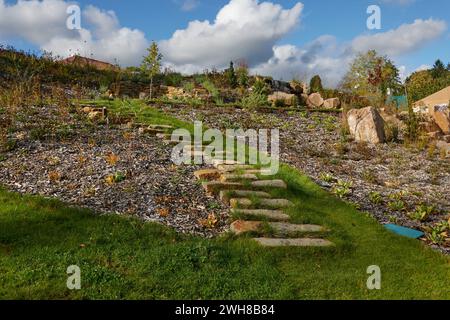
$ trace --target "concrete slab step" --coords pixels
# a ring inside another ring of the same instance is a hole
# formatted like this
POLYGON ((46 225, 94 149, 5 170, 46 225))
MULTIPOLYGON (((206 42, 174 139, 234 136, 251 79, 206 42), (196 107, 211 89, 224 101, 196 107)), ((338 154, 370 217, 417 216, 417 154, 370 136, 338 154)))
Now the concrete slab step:
POLYGON ((269 176, 267 175, 272 175, 272 173, 270 169, 250 169, 248 170, 244 170, 244 173, 247 174, 259 174, 269 176))
POLYGON ((261 187, 274 188, 287 189, 287 184, 282 180, 262 180, 258 181, 255 181, 250 184, 254 187, 261 187))
POLYGON ((228 182, 212 181, 208 181, 210 182, 203 182, 202 185, 204 189, 208 194, 211 194, 215 195, 220 193, 220 191, 225 190, 235 190, 244 188, 244 185, 240 183, 228 182))
POLYGON ((278 209, 291 207, 294 204, 290 201, 285 199, 259 199, 256 201, 252 201, 251 199, 245 198, 233 198, 231 199, 230 200, 230 206, 233 208, 249 208, 253 206, 256 206, 261 209, 266 208, 278 209))
POLYGON ((195 172, 194 173, 195 177, 200 180, 206 180, 211 181, 220 179, 221 175, 221 173, 219 170, 215 169, 203 169, 195 172))
POLYGON ((267 247, 326 247, 335 246, 332 242, 323 239, 303 238, 290 239, 270 238, 255 238, 254 240, 262 246, 267 247))
POLYGON ((165 133, 165 131, 160 129, 155 129, 147 127, 141 127, 138 129, 138 133, 142 135, 143 134, 152 135, 156 135, 160 134, 165 133))
MULTIPOLYGON (((272 229, 276 236, 288 236, 294 235, 296 236, 301 233, 314 233, 324 231, 323 227, 316 225, 294 224, 279 222, 268 222, 267 226, 272 229)), ((230 225, 230 230, 237 235, 248 233, 256 233, 256 234, 264 232, 265 223, 261 221, 254 221, 236 220, 230 225)))
POLYGON ((219 169, 221 165, 237 165, 235 166, 242 165, 246 165, 238 161, 234 160, 229 160, 217 159, 213 159, 212 161, 212 165, 220 170, 221 169, 219 169))
POLYGON ((232 214, 240 214, 246 217, 253 218, 264 218, 271 221, 286 221, 290 220, 290 216, 280 210, 257 209, 234 209, 234 208, 230 210, 232 214))
POLYGON ((246 170, 253 169, 253 167, 252 165, 242 164, 227 164, 221 163, 216 166, 217 169, 224 172, 231 172, 241 170, 246 170))
POLYGON ((224 182, 230 181, 249 180, 258 180, 258 178, 256 175, 252 174, 222 174, 220 180, 224 182))
POLYGON ((225 203, 229 203, 230 199, 233 198, 245 198, 250 197, 267 198, 271 198, 271 196, 269 193, 260 191, 244 190, 235 190, 231 191, 221 191, 219 196, 221 201, 225 203))
POLYGON ((174 127, 170 125, 164 125, 156 124, 153 124, 149 125, 149 128, 154 129, 169 130, 174 129, 174 127))

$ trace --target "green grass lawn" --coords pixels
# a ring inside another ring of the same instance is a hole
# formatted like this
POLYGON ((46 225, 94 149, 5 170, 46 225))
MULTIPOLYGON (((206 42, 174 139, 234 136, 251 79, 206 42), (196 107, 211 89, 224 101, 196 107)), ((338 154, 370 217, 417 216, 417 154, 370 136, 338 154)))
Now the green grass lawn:
MULTIPOLYGON (((128 217, 109 215, 99 216, 89 211, 72 208, 58 201, 0 191, 0 298, 7 299, 259 299, 450 299, 450 267, 448 258, 424 246, 420 241, 407 239, 388 232, 374 220, 324 191, 296 170, 284 165, 278 175, 288 183, 289 191, 277 195, 289 198, 296 205, 288 211, 294 222, 322 224, 331 230, 325 236, 337 245, 330 248, 262 248, 247 237, 235 238, 227 234, 212 240, 177 234, 169 228, 128 217), (81 268, 82 290, 72 292, 66 288, 66 268, 71 265, 77 265, 81 268), (378 264, 382 273, 381 291, 366 289, 367 267, 378 264)), ((170 119, 153 109, 147 108, 155 117, 151 123, 170 123, 170 119)), ((272 191, 275 196, 282 191, 272 191)))

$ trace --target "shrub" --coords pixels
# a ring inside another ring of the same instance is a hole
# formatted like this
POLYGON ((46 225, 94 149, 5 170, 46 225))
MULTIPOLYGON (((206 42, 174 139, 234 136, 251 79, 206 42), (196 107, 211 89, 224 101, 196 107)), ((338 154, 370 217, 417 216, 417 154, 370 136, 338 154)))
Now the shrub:
POLYGON ((370 192, 369 194, 369 198, 370 202, 374 204, 378 204, 382 203, 383 200, 381 194, 378 192, 370 192))
POLYGON ((244 108, 253 109, 255 109, 263 106, 267 106, 268 104, 267 96, 263 94, 254 91, 242 99, 241 103, 244 108))
MULTIPOLYGON (((209 80, 207 80, 203 82, 202 85, 208 92, 216 103, 217 104, 221 104, 221 100, 219 91, 215 85, 209 80)), ((222 102, 223 104, 223 101, 222 102)))
POLYGON ((422 221, 422 222, 427 220, 431 214, 432 214, 435 212, 435 208, 436 207, 423 204, 420 205, 415 208, 415 211, 411 212, 409 215, 411 219, 422 221))
POLYGON ((286 106, 285 100, 283 99, 276 99, 274 103, 274 106, 277 108, 282 108, 286 106))

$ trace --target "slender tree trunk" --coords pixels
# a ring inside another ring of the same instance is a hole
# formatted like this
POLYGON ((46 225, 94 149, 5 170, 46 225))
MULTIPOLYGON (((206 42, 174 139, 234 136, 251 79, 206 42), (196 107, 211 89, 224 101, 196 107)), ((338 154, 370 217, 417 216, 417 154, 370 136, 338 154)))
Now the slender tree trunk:
POLYGON ((151 77, 150 88, 150 101, 152 99, 152 95, 153 83, 153 77, 151 77))

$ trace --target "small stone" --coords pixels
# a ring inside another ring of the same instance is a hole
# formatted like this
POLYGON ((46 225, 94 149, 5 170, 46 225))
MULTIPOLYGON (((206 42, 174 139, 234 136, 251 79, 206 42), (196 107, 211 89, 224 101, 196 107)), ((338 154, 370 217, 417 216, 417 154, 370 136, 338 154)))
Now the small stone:
POLYGON ((290 247, 288 246, 297 247, 323 247, 334 246, 334 244, 328 240, 320 239, 305 238, 289 239, 267 238, 257 238, 253 239, 261 245, 267 247, 290 247))
POLYGON ((262 181, 258 181, 252 182, 252 186, 255 187, 267 187, 276 188, 287 189, 287 187, 286 183, 282 180, 260 180, 262 181))
POLYGON ((157 132, 156 137, 160 139, 171 140, 172 136, 171 134, 167 133, 158 133, 157 132))
POLYGON ((274 210, 258 209, 254 210, 238 209, 232 209, 231 212, 233 214, 241 214, 245 216, 254 217, 263 217, 269 220, 276 221, 286 221, 290 220, 290 216, 284 213, 283 211, 279 210, 274 210))
POLYGON ((240 235, 246 233, 253 232, 257 233, 261 231, 262 227, 262 222, 258 221, 249 221, 237 220, 232 223, 230 227, 230 230, 237 235, 240 235))
POLYGON ((223 174, 221 177, 221 181, 225 182, 227 181, 246 180, 257 180, 258 178, 256 175, 252 174, 223 174))
POLYGON ((436 143, 436 147, 441 150, 441 151, 446 157, 450 157, 450 143, 448 143, 444 141, 439 141, 436 143))
POLYGON ((202 169, 204 170, 199 170, 195 172, 194 173, 195 177, 200 180, 207 180, 211 181, 212 180, 216 180, 220 178, 221 174, 217 169, 202 169))

